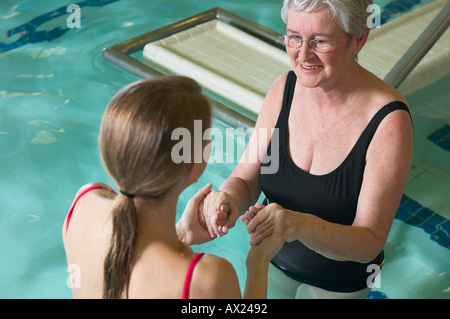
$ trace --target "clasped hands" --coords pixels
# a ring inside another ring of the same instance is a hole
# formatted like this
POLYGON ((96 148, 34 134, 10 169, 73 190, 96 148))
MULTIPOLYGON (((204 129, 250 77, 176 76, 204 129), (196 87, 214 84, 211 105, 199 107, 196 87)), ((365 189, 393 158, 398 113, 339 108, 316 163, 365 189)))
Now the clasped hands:
MULTIPOLYGON (((229 229, 235 226, 239 213, 238 204, 234 198, 227 193, 222 191, 210 191, 212 184, 208 184, 200 189, 194 197, 189 200, 183 215, 177 225, 177 231, 180 239, 188 245, 199 244, 221 237, 228 233, 229 229)), ((285 240, 284 235, 286 228, 286 211, 280 206, 276 204, 271 204, 266 206, 261 204, 256 204, 248 209, 245 214, 240 217, 240 220, 245 223, 247 230, 250 235, 250 243, 251 247, 260 245, 265 239, 269 239, 263 244, 277 251, 280 249, 285 240)))

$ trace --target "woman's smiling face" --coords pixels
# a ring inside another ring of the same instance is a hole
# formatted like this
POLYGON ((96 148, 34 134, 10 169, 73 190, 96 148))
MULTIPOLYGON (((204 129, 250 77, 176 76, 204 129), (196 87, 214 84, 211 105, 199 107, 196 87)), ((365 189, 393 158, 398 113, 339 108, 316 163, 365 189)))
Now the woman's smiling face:
POLYGON ((292 10, 289 13, 286 34, 291 36, 295 36, 305 41, 300 49, 294 49, 286 46, 286 50, 290 57, 292 67, 301 85, 310 88, 321 87, 325 89, 331 88, 346 76, 348 70, 354 62, 353 46, 348 45, 351 38, 343 31, 338 23, 330 18, 329 12, 327 8, 323 6, 322 7, 309 13, 305 12, 296 12, 292 10), (339 44, 332 47, 330 51, 326 53, 318 53, 311 49, 309 45, 309 41, 314 40, 324 40, 332 44, 339 44))

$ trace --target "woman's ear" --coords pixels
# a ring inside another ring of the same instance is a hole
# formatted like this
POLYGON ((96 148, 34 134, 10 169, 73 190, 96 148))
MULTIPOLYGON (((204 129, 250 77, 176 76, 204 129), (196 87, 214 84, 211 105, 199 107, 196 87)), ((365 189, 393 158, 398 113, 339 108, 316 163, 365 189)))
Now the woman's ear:
POLYGON ((206 166, 205 163, 192 163, 190 167, 188 169, 186 173, 187 182, 190 184, 192 184, 196 183, 204 171, 206 166))
POLYGON ((356 42, 356 44, 353 50, 353 56, 357 56, 366 43, 370 33, 370 29, 368 28, 366 28, 361 35, 353 37, 356 42))

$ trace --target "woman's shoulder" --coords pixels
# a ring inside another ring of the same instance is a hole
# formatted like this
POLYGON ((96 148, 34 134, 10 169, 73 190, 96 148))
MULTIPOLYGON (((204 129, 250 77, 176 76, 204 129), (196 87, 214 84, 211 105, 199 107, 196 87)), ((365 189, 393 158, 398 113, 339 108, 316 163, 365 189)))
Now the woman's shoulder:
POLYGON ((204 254, 196 266, 197 276, 194 275, 191 288, 191 298, 223 298, 230 299, 241 298, 241 294, 239 285, 239 281, 235 270, 232 264, 224 258, 211 254, 204 254))
POLYGON ((211 254, 204 254, 198 263, 199 270, 201 270, 203 274, 211 276, 211 279, 218 279, 226 277, 230 279, 237 278, 237 276, 233 266, 229 261, 221 257, 211 254))
POLYGON ((283 97, 288 74, 289 73, 284 73, 275 80, 267 93, 258 116, 258 120, 256 126, 261 127, 270 128, 275 126, 278 115, 281 110, 283 97))
POLYGON ((75 195, 75 199, 76 199, 81 196, 88 195, 86 194, 90 193, 92 194, 95 190, 97 195, 98 194, 102 196, 102 197, 113 198, 117 195, 116 191, 113 188, 106 184, 98 182, 94 182, 86 184, 79 188, 75 195))
POLYGON ((386 105, 392 102, 401 102, 408 106, 408 103, 405 97, 396 89, 381 79, 366 70, 369 81, 364 81, 365 85, 369 86, 369 91, 371 96, 368 100, 374 101, 377 107, 381 108, 386 105))
POLYGON ((287 79, 290 72, 287 72, 277 77, 271 86, 267 94, 267 97, 279 99, 283 95, 287 79))
POLYGON ((68 224, 72 219, 73 215, 77 216, 84 212, 88 206, 97 211, 99 206, 97 203, 100 202, 94 198, 98 198, 109 199, 114 199, 117 195, 113 188, 103 183, 95 183, 89 183, 79 188, 75 195, 63 226, 64 234, 65 234, 68 228, 68 224))

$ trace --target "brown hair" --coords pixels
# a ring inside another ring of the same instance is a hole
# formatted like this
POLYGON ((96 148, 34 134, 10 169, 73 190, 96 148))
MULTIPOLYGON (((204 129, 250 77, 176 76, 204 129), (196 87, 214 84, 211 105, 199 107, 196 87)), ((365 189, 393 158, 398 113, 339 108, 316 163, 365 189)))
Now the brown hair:
MULTIPOLYGON (((138 81, 126 87, 114 96, 107 108, 102 119, 99 137, 99 145, 102 158, 108 172, 115 180, 120 191, 158 201, 162 200, 167 193, 178 181, 191 164, 182 162, 178 164, 171 159, 171 151, 177 141, 171 139, 171 134, 175 128, 187 128, 193 137, 194 127, 194 120, 202 120, 203 129, 211 126, 211 112, 210 105, 197 82, 187 77, 175 76, 168 76, 138 81)), ((113 229, 110 248, 104 262, 104 280, 103 299, 121 298, 127 290, 133 264, 133 253, 138 231, 138 220, 133 198, 118 195, 112 211, 113 229)))

